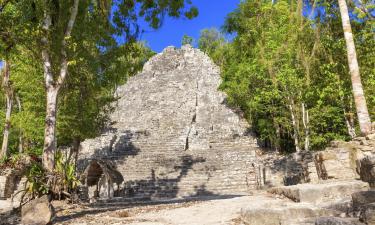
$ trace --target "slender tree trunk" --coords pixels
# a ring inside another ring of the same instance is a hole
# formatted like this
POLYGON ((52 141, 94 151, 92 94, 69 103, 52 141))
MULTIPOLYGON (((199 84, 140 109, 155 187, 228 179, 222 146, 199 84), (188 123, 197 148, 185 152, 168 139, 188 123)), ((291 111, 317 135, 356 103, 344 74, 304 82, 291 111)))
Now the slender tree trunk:
POLYGON ((304 127, 305 135, 305 140, 304 147, 305 151, 308 151, 309 149, 310 144, 309 140, 310 142, 309 121, 309 114, 307 109, 306 108, 304 103, 302 103, 302 119, 304 127))
MULTIPOLYGON (((347 127, 348 133, 352 139, 356 137, 356 134, 354 122, 354 113, 352 113, 352 104, 350 100, 349 107, 349 112, 346 111, 345 107, 343 107, 345 122, 347 127)), ((343 102, 344 102, 343 98, 342 101, 343 102)))
MULTIPOLYGON (((22 130, 20 130, 19 139, 19 143, 18 147, 19 153, 23 153, 23 134, 22 130)), ((21 101, 19 97, 19 96, 16 95, 16 101, 19 113, 20 112, 22 112, 22 108, 21 101)))
POLYGON ((354 41, 352 32, 348 10, 347 5, 345 0, 338 0, 341 16, 343 29, 347 48, 347 55, 350 72, 351 76, 354 99, 361 133, 363 135, 369 134, 371 131, 371 122, 368 111, 365 97, 362 85, 361 80, 354 41))
POLYGON ((288 96, 289 102, 290 102, 288 106, 291 114, 292 124, 294 130, 293 135, 293 136, 295 147, 296 152, 300 152, 299 144, 298 131, 297 123, 294 111, 294 104, 293 100, 291 100, 288 96))
POLYGON ((42 50, 43 68, 44 72, 45 84, 47 95, 46 115, 45 124, 44 146, 43 153, 43 164, 44 168, 51 172, 54 168, 55 162, 55 154, 57 145, 56 140, 56 127, 57 105, 57 99, 60 87, 61 87, 65 80, 68 72, 68 56, 66 50, 66 40, 71 34, 76 18, 78 11, 79 0, 74 0, 71 12, 61 44, 60 51, 61 58, 59 70, 59 74, 57 77, 57 81, 55 81, 52 66, 52 62, 50 52, 50 41, 48 37, 50 33, 51 17, 49 10, 47 8, 44 13, 44 19, 42 29, 44 34, 41 40, 43 46, 42 50))
POLYGON ((9 138, 11 123, 11 119, 13 92, 10 83, 10 65, 9 61, 5 61, 4 64, 3 79, 3 83, 2 83, 5 93, 6 101, 6 105, 5 122, 3 134, 3 139, 1 153, 0 158, 8 156, 9 152, 8 153, 9 138))
POLYGON ((280 130, 280 126, 278 124, 274 125, 277 127, 275 127, 276 131, 276 140, 274 145, 275 149, 275 151, 280 152, 281 147, 280 144, 281 134, 280 130))
POLYGON ((347 128, 349 136, 350 134, 351 139, 352 139, 356 137, 356 135, 355 129, 351 122, 351 119, 347 117, 352 117, 349 115, 347 116, 345 116, 345 121, 347 128))
POLYGON ((43 156, 43 163, 44 167, 53 170, 54 166, 54 158, 56 147, 56 138, 55 134, 56 126, 56 119, 57 101, 58 89, 54 87, 50 87, 48 88, 47 89, 47 99, 45 127, 44 147, 43 156))

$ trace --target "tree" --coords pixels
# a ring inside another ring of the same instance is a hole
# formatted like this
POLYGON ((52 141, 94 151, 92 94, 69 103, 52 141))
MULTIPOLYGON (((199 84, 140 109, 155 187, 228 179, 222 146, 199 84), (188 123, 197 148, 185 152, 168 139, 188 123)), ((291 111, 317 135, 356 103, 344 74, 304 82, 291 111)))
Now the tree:
POLYGON ((51 45, 56 45, 56 43, 59 39, 55 38, 51 39, 52 33, 52 13, 57 13, 58 9, 48 1, 44 1, 45 7, 43 13, 44 15, 42 28, 43 34, 41 39, 42 47, 41 53, 42 55, 44 76, 45 80, 46 96, 47 94, 46 107, 45 132, 44 140, 43 159, 43 164, 46 169, 53 172, 54 166, 54 158, 56 147, 56 136, 55 132, 56 126, 57 101, 58 93, 66 78, 68 71, 67 40, 70 38, 78 12, 79 0, 74 0, 73 4, 70 11, 71 11, 65 26, 64 32, 62 36, 60 46, 57 51, 60 51, 60 60, 58 69, 53 67, 53 63, 51 57, 51 45), (56 70, 59 74, 54 74, 56 70))
POLYGON ((354 41, 348 10, 347 5, 345 0, 338 0, 341 17, 342 25, 344 33, 347 49, 347 56, 351 78, 352 84, 352 88, 357 114, 359 124, 361 133, 363 135, 369 134, 371 131, 371 122, 364 93, 361 80, 359 68, 354 41))
MULTIPOLYGON (((113 4, 118 10, 113 11, 113 23, 116 34, 125 36, 125 42, 134 41, 139 33, 139 27, 137 21, 137 17, 143 17, 153 28, 157 28, 161 26, 165 14, 174 17, 179 17, 183 15, 188 18, 194 18, 197 14, 197 10, 193 7, 184 12, 185 6, 190 1, 181 0, 170 2, 161 1, 151 2, 146 0, 138 1, 138 4, 132 1, 122 1, 102 2, 102 1, 91 3, 83 1, 81 5, 79 0, 69 1, 46 1, 40 5, 43 13, 42 24, 41 49, 47 97, 45 131, 43 157, 43 165, 47 170, 52 171, 54 167, 54 157, 56 149, 56 133, 57 101, 59 92, 66 79, 68 72, 68 65, 78 61, 72 56, 68 57, 68 42, 76 36, 80 37, 79 32, 72 32, 76 24, 77 15, 80 11, 83 15, 88 12, 92 12, 103 11, 104 13, 96 15, 103 18, 112 18, 108 15, 113 4), (70 13, 63 10, 62 9, 70 8, 70 13), (89 7, 96 7, 94 10, 89 10, 89 7), (83 10, 78 10, 80 5, 83 10)), ((112 24, 108 20, 107 27, 112 24)))
POLYGON ((14 7, 14 3, 11 1, 2 1, 0 4, 0 61, 3 60, 2 81, 2 86, 6 100, 5 115, 5 123, 3 131, 2 148, 1 147, 0 158, 8 156, 9 152, 9 139, 11 127, 11 117, 13 104, 14 92, 11 82, 11 71, 12 57, 15 53, 17 45, 25 42, 24 29, 28 28, 18 22, 22 21, 19 18, 19 11, 14 7))
MULTIPOLYGON (((254 1, 247 0, 242 2, 236 10, 228 16, 224 28, 226 32, 236 35, 233 41, 222 48, 215 49, 215 54, 225 56, 221 64, 223 81, 221 87, 228 95, 228 103, 243 110, 255 133, 263 142, 264 146, 283 151, 313 150, 325 148, 334 139, 348 140, 355 135, 356 119, 352 94, 351 82, 349 78, 345 49, 345 40, 342 33, 342 24, 337 16, 339 12, 337 7, 326 7, 325 15, 302 17, 303 8, 302 1, 279 1, 275 3, 254 1)), ((370 113, 374 112, 374 67, 375 63, 373 50, 374 42, 371 24, 366 21, 355 23, 354 30, 357 34, 356 39, 360 53, 359 60, 363 73, 362 77, 369 102, 370 113)), ((208 54, 215 60, 214 54, 208 54)))
POLYGON ((193 37, 189 36, 185 34, 182 39, 181 44, 182 45, 188 45, 186 44, 192 45, 194 40, 193 37))
POLYGON ((4 90, 6 99, 5 125, 3 132, 3 139, 0 157, 1 158, 8 156, 9 152, 8 152, 10 125, 11 127, 11 116, 12 108, 13 94, 13 90, 10 83, 10 62, 8 56, 4 62, 2 74, 3 74, 2 79, 2 86, 4 90))
POLYGON ((211 28, 209 29, 205 29, 201 30, 200 35, 198 42, 198 48, 210 56, 217 65, 222 66, 224 62, 225 58, 224 52, 225 54, 226 50, 227 46, 228 48, 228 43, 225 39, 223 34, 219 32, 216 28, 211 28))
POLYGON ((211 28, 209 29, 205 29, 201 30, 200 35, 198 42, 198 48, 207 53, 212 52, 221 45, 223 45, 225 41, 222 34, 215 28, 211 28))

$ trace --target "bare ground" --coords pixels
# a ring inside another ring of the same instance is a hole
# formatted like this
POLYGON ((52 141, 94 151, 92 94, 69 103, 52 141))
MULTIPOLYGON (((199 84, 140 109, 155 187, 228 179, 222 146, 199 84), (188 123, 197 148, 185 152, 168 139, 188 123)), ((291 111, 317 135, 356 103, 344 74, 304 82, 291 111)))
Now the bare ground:
POLYGON ((281 200, 264 192, 259 192, 252 196, 242 196, 211 199, 204 198, 196 201, 192 201, 184 202, 184 201, 157 203, 151 203, 144 205, 133 206, 133 204, 125 205, 117 205, 100 207, 62 204, 61 202, 54 202, 57 214, 54 224, 70 224, 81 225, 104 224, 118 225, 122 224, 141 225, 238 225, 242 224, 239 218, 241 208, 248 207, 252 205, 257 206, 265 204, 280 204, 281 201, 289 201, 285 199, 281 200))

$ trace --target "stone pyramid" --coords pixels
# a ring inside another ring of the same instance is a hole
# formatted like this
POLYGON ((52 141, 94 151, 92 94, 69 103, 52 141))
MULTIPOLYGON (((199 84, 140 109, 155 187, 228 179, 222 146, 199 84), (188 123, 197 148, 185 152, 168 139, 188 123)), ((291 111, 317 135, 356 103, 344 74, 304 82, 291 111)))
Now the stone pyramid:
POLYGON ((99 137, 84 141, 81 145, 78 164, 80 170, 85 173, 84 183, 97 191, 97 197, 126 197, 169 198, 202 195, 215 195, 244 194, 250 189, 254 189, 257 183, 254 170, 255 151, 258 147, 255 140, 249 131, 249 126, 239 113, 226 105, 226 95, 218 90, 221 81, 219 69, 204 53, 187 45, 179 49, 168 47, 161 53, 154 56, 146 63, 142 72, 135 76, 130 78, 126 85, 119 87, 116 93, 118 100, 114 105, 115 109, 111 116, 111 127, 99 137), (103 174, 109 167, 123 175, 121 179, 114 178, 109 175, 103 182, 103 174), (111 191, 100 191, 103 185, 111 191))

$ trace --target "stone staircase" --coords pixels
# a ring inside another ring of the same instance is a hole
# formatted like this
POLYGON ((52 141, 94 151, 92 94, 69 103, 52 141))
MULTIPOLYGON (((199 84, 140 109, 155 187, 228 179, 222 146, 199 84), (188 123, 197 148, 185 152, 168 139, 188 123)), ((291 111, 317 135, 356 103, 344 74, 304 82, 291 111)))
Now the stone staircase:
MULTIPOLYGON (((123 175, 124 179, 122 190, 117 193, 116 196, 127 196, 157 198, 168 198, 185 197, 197 195, 214 195, 247 194, 249 190, 256 188, 256 180, 254 168, 252 164, 255 160, 254 144, 248 141, 244 142, 229 141, 221 142, 211 142, 208 149, 196 150, 184 150, 185 143, 176 141, 172 138, 168 141, 161 143, 145 137, 139 137, 133 141, 129 139, 101 157, 102 160, 110 161, 114 163, 118 171, 123 175)), ((90 158, 82 161, 90 162, 90 158)))

